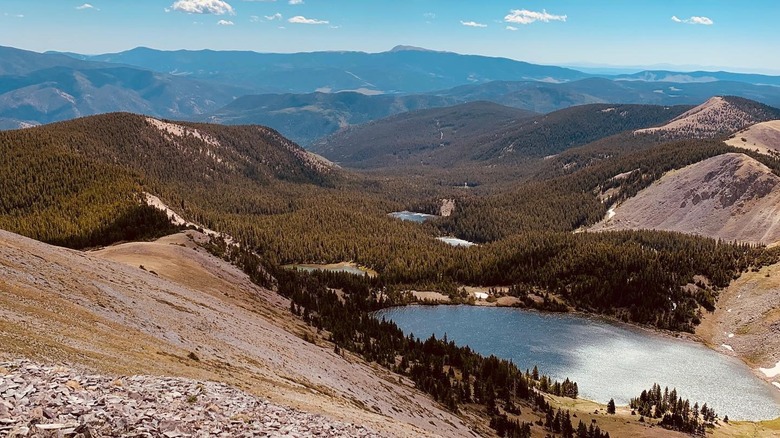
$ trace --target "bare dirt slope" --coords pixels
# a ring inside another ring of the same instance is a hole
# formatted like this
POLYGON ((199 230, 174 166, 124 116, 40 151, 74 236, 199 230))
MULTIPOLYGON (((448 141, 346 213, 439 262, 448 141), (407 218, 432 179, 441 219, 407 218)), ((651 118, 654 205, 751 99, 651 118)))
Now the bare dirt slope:
POLYGON ((369 365, 352 356, 338 356, 330 345, 318 346, 301 338, 309 330, 288 313, 289 302, 270 291, 253 286, 241 271, 196 247, 192 240, 204 238, 195 232, 170 236, 151 243, 131 243, 110 247, 92 254, 54 247, 0 230, 0 357, 26 357, 46 363, 62 362, 106 373, 166 375, 225 382, 277 403, 367 426, 379 432, 399 436, 472 436, 471 431, 458 418, 440 409, 430 398, 413 389, 410 381, 369 365))
POLYGON ((771 120, 773 121, 764 122, 753 125, 735 134, 734 137, 725 142, 731 146, 753 150, 769 155, 776 155, 780 153, 780 120, 771 120))
POLYGON ((636 229, 651 229, 691 233, 725 240, 769 244, 780 241, 780 177, 773 174, 769 168, 744 154, 728 153, 705 160, 676 171, 670 172, 648 187, 616 207, 613 216, 595 225, 592 229, 598 231, 636 229))
POLYGON ((721 135, 734 133, 746 127, 766 120, 762 118, 761 110, 745 104, 744 99, 737 101, 733 98, 714 96, 704 103, 684 113, 667 124, 659 127, 636 130, 635 134, 658 134, 665 137, 674 138, 714 138, 721 135))
MULTIPOLYGON (((754 368, 772 369, 780 360, 780 265, 777 264, 763 268, 757 272, 749 272, 744 274, 721 293, 715 312, 706 314, 696 332, 704 341, 723 352, 736 355, 754 368)), ((780 383, 780 375, 770 378, 764 373, 759 373, 768 379, 780 383)))

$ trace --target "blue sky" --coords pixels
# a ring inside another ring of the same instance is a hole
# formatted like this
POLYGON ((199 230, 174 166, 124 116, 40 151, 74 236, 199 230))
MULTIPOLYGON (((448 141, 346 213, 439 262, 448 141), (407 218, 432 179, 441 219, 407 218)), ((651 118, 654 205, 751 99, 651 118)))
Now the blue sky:
POLYGON ((399 44, 465 53, 499 56, 545 64, 638 66, 669 65, 688 67, 727 67, 731 70, 780 74, 780 31, 775 23, 780 12, 780 0, 549 0, 545 1, 465 0, 93 0, 0 0, 0 44, 37 51, 53 50, 92 53, 114 52, 141 46, 163 49, 253 50, 263 52, 287 52, 333 50, 385 51, 399 44))

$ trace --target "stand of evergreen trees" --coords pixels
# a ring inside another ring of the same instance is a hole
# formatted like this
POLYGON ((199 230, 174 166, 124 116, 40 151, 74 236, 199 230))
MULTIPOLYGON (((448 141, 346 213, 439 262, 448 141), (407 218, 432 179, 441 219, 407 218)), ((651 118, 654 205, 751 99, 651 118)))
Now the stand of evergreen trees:
POLYGON ((705 436, 707 428, 713 428, 718 417, 714 410, 708 407, 706 403, 700 407, 698 403, 691 405, 690 401, 679 396, 675 387, 670 391, 667 386, 662 392, 660 385, 654 384, 650 390, 644 390, 639 397, 630 400, 630 407, 646 418, 662 419, 659 424, 663 427, 672 430, 676 430, 694 435, 705 436))

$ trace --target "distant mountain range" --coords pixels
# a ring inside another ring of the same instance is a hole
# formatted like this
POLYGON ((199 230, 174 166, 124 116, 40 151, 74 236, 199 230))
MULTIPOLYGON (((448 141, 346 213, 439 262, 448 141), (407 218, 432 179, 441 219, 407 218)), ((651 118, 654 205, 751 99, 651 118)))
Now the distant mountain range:
POLYGON ((248 91, 236 87, 206 83, 128 66, 83 61, 56 54, 41 54, 10 48, 0 47, 0 128, 10 129, 70 119, 83 116, 118 111, 126 111, 170 118, 191 118, 196 115, 215 110, 248 91))
POLYGON ((158 72, 250 88, 262 93, 309 93, 317 91, 330 92, 358 90, 377 93, 418 93, 450 88, 469 83, 483 83, 499 80, 531 80, 557 82, 580 79, 591 76, 569 68, 537 65, 509 59, 431 51, 407 46, 400 46, 388 52, 376 53, 352 52, 323 52, 282 54, 230 51, 162 51, 145 48, 138 48, 119 53, 89 56, 68 54, 85 60, 126 64, 158 72))
POLYGON ((647 71, 629 75, 599 76, 559 67, 536 65, 507 59, 433 51, 400 45, 391 51, 371 54, 360 52, 326 52, 283 54, 225 51, 163 51, 141 48, 119 53, 89 56, 70 53, 38 53, 0 47, 0 129, 12 129, 100 113, 126 111, 159 117, 229 124, 266 124, 306 147, 341 129, 409 111, 450 106, 469 102, 486 101, 542 114, 578 105, 598 103, 621 104, 698 105, 715 95, 736 95, 780 108, 780 77, 722 72, 699 72, 647 71))
POLYGON ((664 70, 649 70, 636 73, 611 76, 614 80, 622 80, 656 82, 691 83, 713 82, 720 81, 740 82, 758 85, 769 85, 780 86, 780 76, 774 76, 755 74, 734 73, 723 71, 712 72, 704 71, 687 72, 687 73, 664 70))
POLYGON ((780 106, 780 87, 755 85, 738 82, 668 83, 633 81, 617 81, 601 78, 590 78, 570 82, 555 84, 533 81, 510 82, 498 81, 475 85, 468 85, 431 93, 408 95, 376 95, 370 96, 352 92, 299 94, 269 94, 242 97, 216 112, 197 118, 212 123, 241 124, 263 124, 273 127, 292 139, 307 147, 315 141, 346 127, 409 111, 441 107, 470 102, 485 101, 538 113, 547 113, 575 106, 598 103, 618 104, 687 105, 698 105, 715 95, 723 94, 742 96, 773 106, 780 106))
POLYGON ((415 110, 449 106, 462 101, 455 97, 428 95, 377 95, 371 96, 353 92, 334 93, 282 94, 250 95, 239 98, 225 107, 198 119, 211 123, 228 124, 259 124, 274 127, 286 136, 302 145, 307 146, 316 140, 349 126, 360 124, 397 114, 415 110))
POLYGON ((504 82, 500 81, 476 85, 467 85, 436 93, 437 95, 455 98, 462 101, 486 100, 509 106, 545 113, 572 106, 593 103, 671 105, 698 105, 716 95, 731 95, 743 97, 773 106, 780 106, 780 87, 729 81, 680 83, 672 82, 657 82, 617 80, 602 78, 590 78, 570 82, 554 84, 526 81, 504 82))

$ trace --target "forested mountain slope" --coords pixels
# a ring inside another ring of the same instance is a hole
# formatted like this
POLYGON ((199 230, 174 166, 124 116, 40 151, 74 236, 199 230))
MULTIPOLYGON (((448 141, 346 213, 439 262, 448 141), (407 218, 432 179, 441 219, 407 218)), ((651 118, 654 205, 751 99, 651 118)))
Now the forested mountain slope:
POLYGON ((335 134, 312 145, 311 149, 334 161, 354 167, 391 167, 434 162, 441 166, 450 166, 457 163, 475 150, 486 135, 496 135, 536 115, 531 112, 486 102, 475 102, 448 107, 409 112, 373 122, 344 129, 335 134))
MULTIPOLYGON (((353 261, 378 271, 384 285, 435 285, 449 292, 459 285, 521 285, 556 293, 570 306, 675 330, 691 330, 696 321, 697 303, 708 303, 712 295, 687 297, 678 289, 697 275, 704 275, 721 288, 736 274, 768 257, 761 249, 715 245, 714 241, 664 233, 606 233, 572 234, 574 230, 598 222, 607 211, 597 191, 617 174, 643 168, 636 178, 621 180, 613 199, 626 199, 666 172, 730 150, 721 143, 672 144, 607 159, 575 171, 494 191, 487 187, 478 193, 432 183, 423 187, 390 177, 375 178, 347 173, 306 152, 265 127, 222 126, 168 122, 125 114, 112 114, 0 134, 3 156, 2 226, 42 240, 75 247, 105 244, 120 240, 127 229, 150 236, 170 230, 165 215, 142 206, 142 191, 157 195, 177 213, 191 221, 230 235, 260 256, 264 265, 277 272, 285 264, 353 261), (452 216, 423 226, 389 218, 387 212, 440 203, 442 193, 458 198, 452 216), (467 250, 451 247, 434 238, 449 235, 484 244, 467 250), (627 287, 624 275, 655 279, 627 287), (681 305, 674 310, 666 307, 670 294, 681 305), (604 271, 587 271, 596 262, 604 271)), ((587 110, 599 117, 623 117, 611 107, 587 110)), ((665 114, 662 108, 649 113, 665 114)))
POLYGON ((313 148, 328 158, 349 167, 372 168, 423 165, 438 167, 475 164, 515 164, 530 159, 539 159, 622 132, 659 124, 674 118, 689 108, 684 106, 668 107, 641 105, 583 105, 532 118, 502 117, 495 116, 496 106, 482 103, 454 107, 450 110, 428 110, 382 120, 344 130, 316 144, 313 148), (481 122, 465 125, 469 129, 439 130, 439 139, 430 138, 431 126, 464 125, 460 120, 467 118, 481 122))
POLYGON ((441 107, 457 103, 458 99, 429 95, 367 95, 355 92, 319 93, 305 94, 283 94, 249 95, 241 97, 224 107, 200 118, 211 123, 234 124, 259 124, 272 127, 291 139, 306 147, 316 140, 349 126, 364 123, 396 114, 427 108, 441 107))
POLYGON ((115 113, 23 130, 0 132, 0 161, 2 193, 0 197, 0 227, 50 242, 77 247, 107 243, 122 239, 125 231, 135 228, 141 234, 151 232, 167 219, 141 206, 143 190, 159 195, 196 219, 198 210, 225 204, 251 209, 260 204, 266 209, 284 208, 284 197, 277 192, 265 193, 260 188, 279 184, 315 186, 328 183, 339 174, 327 161, 307 152, 274 131, 263 127, 234 127, 173 123, 136 115, 115 113), (202 199, 201 206, 183 200, 202 199))

